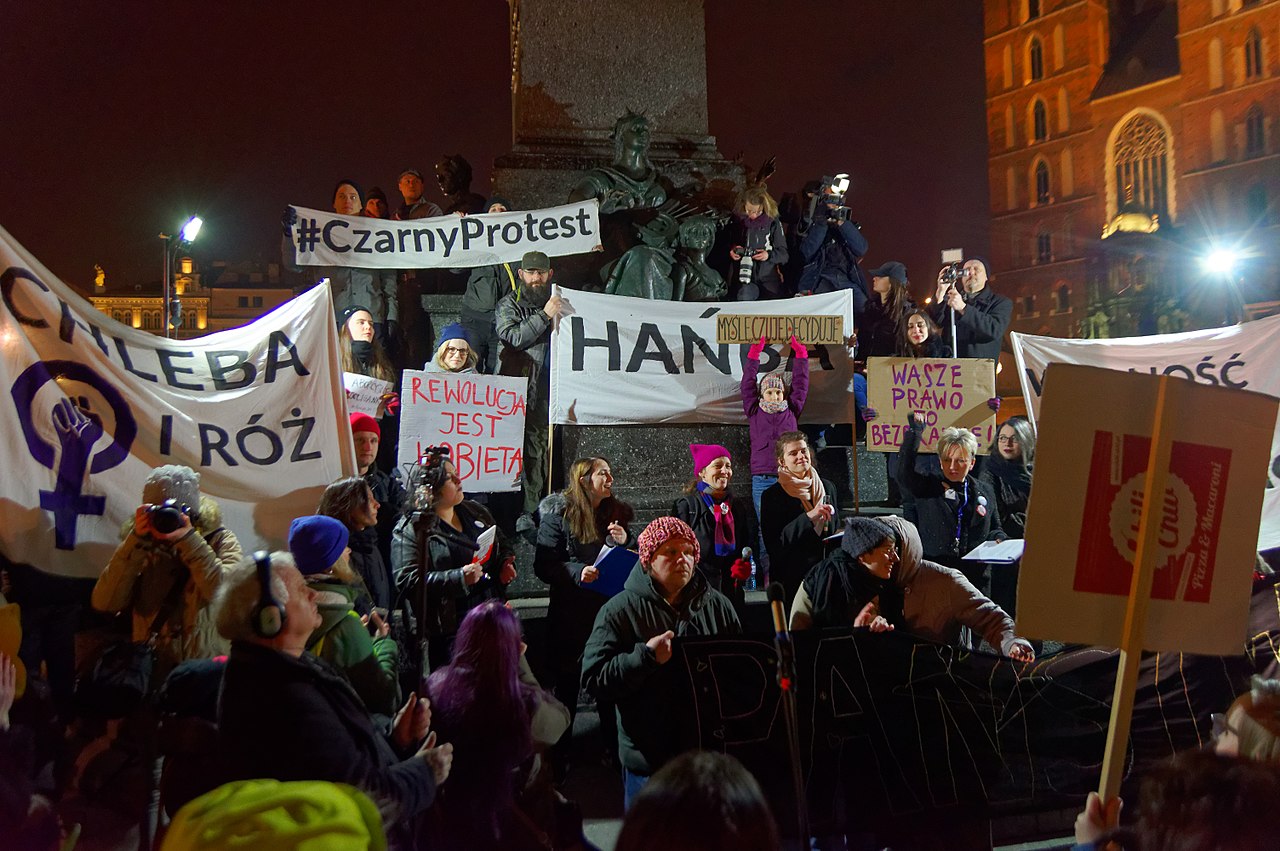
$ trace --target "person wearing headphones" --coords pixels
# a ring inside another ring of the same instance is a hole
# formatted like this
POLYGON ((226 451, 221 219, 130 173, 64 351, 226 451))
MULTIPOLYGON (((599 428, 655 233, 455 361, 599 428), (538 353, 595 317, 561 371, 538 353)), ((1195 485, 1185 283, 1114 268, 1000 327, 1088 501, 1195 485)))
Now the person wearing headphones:
POLYGON ((219 633, 231 643, 218 710, 219 742, 227 761, 228 780, 263 778, 282 780, 322 780, 353 785, 395 814, 386 824, 397 845, 413 842, 417 819, 434 801, 437 786, 447 780, 452 764, 452 745, 437 745, 435 734, 427 735, 431 717, 429 702, 413 693, 393 719, 389 736, 377 729, 367 709, 345 678, 306 651, 309 638, 322 622, 316 595, 287 552, 258 552, 227 572, 213 604, 219 633))

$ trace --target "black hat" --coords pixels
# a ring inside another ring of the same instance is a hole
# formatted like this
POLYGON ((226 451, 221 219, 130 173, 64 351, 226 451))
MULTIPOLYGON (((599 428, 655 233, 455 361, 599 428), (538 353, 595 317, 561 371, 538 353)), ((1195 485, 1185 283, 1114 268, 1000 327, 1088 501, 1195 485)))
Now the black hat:
POLYGON ((498 195, 494 195, 485 202, 484 210, 487 212, 496 204, 500 204, 505 207, 509 211, 513 209, 513 204, 505 197, 498 195))
POLYGON ((350 305, 339 313, 338 318, 338 324, 339 328, 345 326, 352 316, 357 312, 363 311, 368 313, 373 317, 373 313, 369 308, 362 305, 350 305))
POLYGON ((893 541, 897 538, 892 528, 882 520, 866 517, 855 517, 847 520, 841 540, 841 548, 855 560, 876 547, 886 540, 893 541))
POLYGON ((422 179, 422 174, 417 168, 407 168, 400 173, 398 180, 403 178, 406 175, 412 175, 416 177, 420 180, 422 179))
POLYGON ((369 189, 366 198, 366 202, 375 198, 387 203, 387 198, 384 192, 380 187, 374 186, 369 189))
POLYGON ((871 270, 868 274, 872 277, 887 277, 898 283, 905 284, 908 282, 906 268, 903 263, 896 261, 890 261, 875 269, 871 270))

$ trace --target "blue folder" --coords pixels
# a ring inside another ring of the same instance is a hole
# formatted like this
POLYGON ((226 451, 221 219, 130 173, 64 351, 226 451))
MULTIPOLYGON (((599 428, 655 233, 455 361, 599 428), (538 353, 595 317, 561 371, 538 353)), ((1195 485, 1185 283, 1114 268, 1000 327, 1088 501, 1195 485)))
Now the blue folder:
POLYGON ((639 557, 637 553, 620 546, 611 547, 595 564, 600 574, 594 582, 582 584, 582 587, 610 598, 622 591, 626 581, 639 557))

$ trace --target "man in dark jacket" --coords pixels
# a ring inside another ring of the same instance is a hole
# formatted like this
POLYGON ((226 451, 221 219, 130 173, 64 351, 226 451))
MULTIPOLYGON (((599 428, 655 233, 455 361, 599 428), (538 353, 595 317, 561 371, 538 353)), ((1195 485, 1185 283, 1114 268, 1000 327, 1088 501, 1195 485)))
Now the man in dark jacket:
POLYGON ((226 574, 214 605, 219 632, 233 644, 225 671, 219 709, 219 737, 228 765, 230 779, 324 780, 351 784, 394 812, 389 824, 403 839, 412 821, 434 801, 436 787, 448 777, 452 761, 452 745, 435 746, 435 735, 427 735, 430 718, 429 703, 413 694, 395 717, 389 737, 379 733, 357 694, 337 672, 304 650, 311 633, 322 624, 315 596, 287 553, 275 553, 261 561, 247 559, 226 574))
POLYGON ((1011 320, 1013 306, 1011 300, 996 293, 988 285, 991 276, 985 261, 975 258, 964 262, 963 295, 954 284, 943 283, 944 268, 939 274, 933 310, 934 319, 943 331, 943 338, 950 342, 950 322, 948 311, 955 311, 957 357, 999 359, 1002 340, 1011 320))
POLYGON ((700 554, 696 536, 688 525, 675 517, 662 517, 649 524, 639 537, 640 562, 633 569, 622 591, 600 610, 583 657, 583 685, 599 698, 616 701, 619 724, 619 756, 624 768, 625 800, 627 806, 651 775, 679 752, 678 721, 670 710, 670 697, 677 688, 680 671, 670 664, 674 637, 740 634, 742 628, 728 598, 710 588, 696 568, 700 554))
POLYGON ((528 380, 526 422, 523 457, 523 515, 517 520, 516 531, 529 538, 536 529, 532 518, 545 491, 549 400, 549 346, 552 327, 562 308, 561 296, 551 294, 550 283, 553 273, 549 259, 544 252, 532 251, 524 254, 518 274, 519 285, 499 301, 495 309, 496 332, 503 343, 501 374, 526 376, 528 380))
MULTIPOLYGON (((497 336, 495 324, 495 309, 499 300, 516 289, 518 264, 505 262, 493 265, 478 267, 470 272, 460 310, 460 321, 469 336, 478 360, 477 368, 485 374, 496 374, 501 341, 497 336)), ((510 207, 505 199, 496 196, 488 200, 484 213, 505 213, 510 207)))
POLYGON ((823 195, 815 207, 812 221, 802 222, 801 227, 807 227, 800 242, 799 251, 804 267, 797 286, 797 293, 824 293, 846 290, 852 290, 855 316, 860 316, 865 309, 868 298, 867 285, 857 264, 868 250, 868 242, 859 229, 847 216, 837 216, 836 212, 841 208, 842 197, 832 193, 830 185, 818 188, 823 195))

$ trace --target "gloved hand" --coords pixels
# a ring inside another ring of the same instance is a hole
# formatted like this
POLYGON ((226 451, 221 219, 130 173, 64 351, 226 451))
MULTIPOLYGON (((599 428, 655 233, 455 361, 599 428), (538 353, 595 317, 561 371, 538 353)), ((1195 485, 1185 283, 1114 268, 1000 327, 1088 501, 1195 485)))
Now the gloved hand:
POLYGON ((385 399, 384 408, 386 414, 393 416, 397 414, 400 404, 399 394, 393 393, 391 394, 387 394, 388 398, 385 399))
POLYGON ((994 412, 998 413, 1002 403, 1002 398, 998 397, 992 397, 987 400, 987 406, 994 412))
POLYGON ((767 343, 766 337, 762 336, 758 343, 752 345, 748 351, 748 357, 753 360, 760 360, 761 355, 767 343))
POLYGON ((861 415, 864 422, 869 422, 878 418, 878 413, 875 408, 866 407, 862 409, 861 415))
POLYGON ((737 583, 749 580, 751 573, 751 564, 749 560, 740 557, 735 560, 731 566, 731 576, 737 583))
POLYGON ((284 210, 281 216, 281 223, 284 235, 288 238, 292 239, 292 230, 297 221, 297 216, 296 209, 291 206, 287 206, 284 210))
POLYGON ((797 358, 804 359, 808 359, 808 351, 805 345, 800 342, 793 334, 790 339, 790 348, 797 358))

